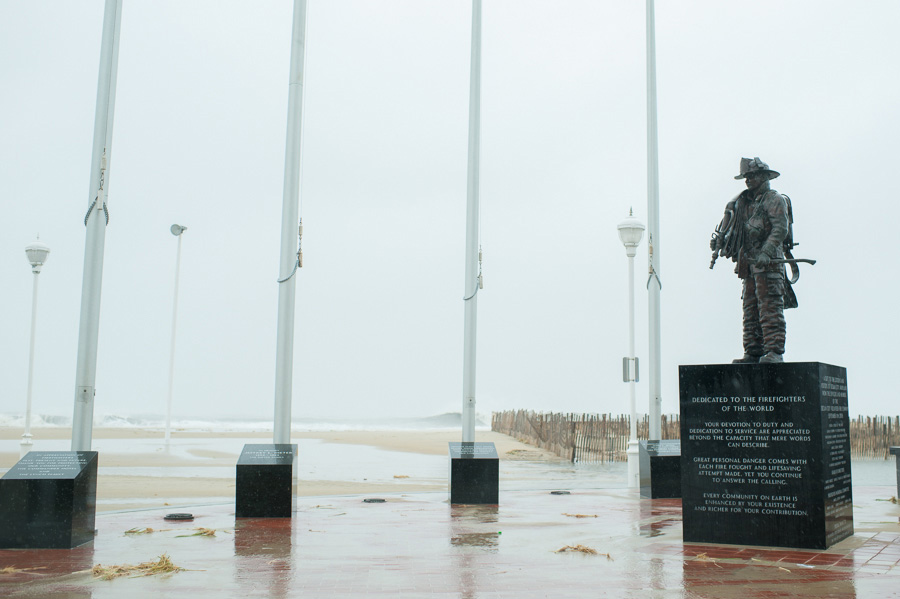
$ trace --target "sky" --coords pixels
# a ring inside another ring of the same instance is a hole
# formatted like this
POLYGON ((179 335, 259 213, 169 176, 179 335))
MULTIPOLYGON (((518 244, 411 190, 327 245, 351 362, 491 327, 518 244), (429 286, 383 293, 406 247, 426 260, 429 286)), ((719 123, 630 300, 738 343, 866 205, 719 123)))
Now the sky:
MULTIPOLYGON (((898 331, 895 226, 900 217, 893 174, 900 158, 899 2, 656 0, 656 26, 661 230, 654 246, 660 257, 663 413, 678 412, 678 365, 728 362, 741 355, 740 282, 724 258, 710 272, 708 240, 727 202, 744 188, 735 178, 741 156, 758 156, 781 174, 772 187, 792 197, 797 257, 815 258, 795 287, 801 307, 787 312, 787 361, 820 361, 847 367, 850 415, 898 414, 892 380, 898 331)), ((281 214, 292 12, 291 0, 123 0, 113 142, 108 173, 109 211, 103 277, 95 416, 165 413, 177 241, 168 230, 173 223, 184 225, 177 330, 173 418, 272 417, 281 214)), ((293 418, 395 418, 461 411, 462 401, 463 314, 471 2, 463 0, 309 0, 303 104, 301 202, 304 265, 297 275, 293 418)), ((626 413, 628 406, 620 363, 628 348, 627 259, 615 227, 630 211, 647 222, 647 180, 645 3, 634 0, 487 0, 483 1, 481 203, 484 288, 478 295, 477 412, 525 408, 548 412, 626 413)), ((33 279, 23 248, 38 237, 52 249, 39 279, 33 399, 36 414, 72 415, 85 237, 84 214, 94 194, 88 187, 103 9, 103 1, 0 0, 0 199, 5 226, 0 238, 0 361, 3 377, 0 413, 24 413, 33 279)), ((636 254, 636 352, 642 363, 637 409, 647 411, 647 238, 636 254)))

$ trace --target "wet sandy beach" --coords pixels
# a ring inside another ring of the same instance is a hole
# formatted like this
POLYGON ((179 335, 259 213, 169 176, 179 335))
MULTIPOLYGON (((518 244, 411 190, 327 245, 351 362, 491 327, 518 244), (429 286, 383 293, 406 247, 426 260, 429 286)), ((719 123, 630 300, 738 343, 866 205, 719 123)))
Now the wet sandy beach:
MULTIPOLYGON (((99 453, 98 512, 190 504, 200 501, 216 503, 234 501, 235 466, 244 444, 271 442, 271 432, 175 431, 167 444, 162 431, 130 428, 101 428, 94 431, 92 448, 99 453)), ((337 495, 372 493, 445 492, 447 488, 447 442, 459 440, 459 430, 385 431, 352 431, 294 432, 291 439, 298 444, 299 478, 298 492, 302 496, 337 495)), ((477 439, 494 442, 505 463, 519 472, 523 485, 541 482, 539 463, 565 465, 551 453, 526 445, 499 433, 480 431, 477 439)), ((66 428, 43 428, 33 430, 35 450, 61 451, 70 449, 70 431, 66 428)), ((0 475, 19 460, 20 429, 2 428, 0 432, 0 475)))

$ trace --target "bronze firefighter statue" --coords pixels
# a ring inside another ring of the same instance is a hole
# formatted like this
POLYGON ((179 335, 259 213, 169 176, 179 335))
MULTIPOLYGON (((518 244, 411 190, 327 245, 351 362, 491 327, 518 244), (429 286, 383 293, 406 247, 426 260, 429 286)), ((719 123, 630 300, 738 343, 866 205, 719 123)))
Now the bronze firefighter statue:
POLYGON ((720 255, 730 259, 736 263, 735 271, 743 283, 743 356, 734 363, 782 363, 785 349, 785 328, 784 309, 797 307, 798 302, 791 286, 799 277, 797 262, 816 263, 812 260, 794 259, 790 252, 794 246, 792 231, 793 218, 790 198, 771 189, 769 181, 780 175, 757 157, 752 159, 741 158, 740 173, 734 179, 745 179, 747 188, 726 205, 725 214, 712 236, 710 247, 713 253, 710 269, 720 255), (792 278, 787 278, 785 264, 791 264, 792 278))

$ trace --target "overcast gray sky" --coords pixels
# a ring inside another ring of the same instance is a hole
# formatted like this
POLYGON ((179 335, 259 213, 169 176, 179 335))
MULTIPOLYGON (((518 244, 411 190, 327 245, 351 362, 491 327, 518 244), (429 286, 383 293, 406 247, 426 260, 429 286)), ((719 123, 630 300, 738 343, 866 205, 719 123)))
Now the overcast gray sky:
MULTIPOLYGON (((708 237, 742 182, 734 180, 741 156, 759 156, 782 174, 772 185, 794 200, 796 256, 817 258, 795 287, 801 308, 788 312, 788 361, 819 361, 847 367, 851 414, 898 414, 892 377, 898 335, 895 177, 900 133, 899 2, 657 0, 657 32, 661 234, 663 411, 678 411, 677 365, 722 362, 740 355, 740 283, 724 259, 710 272, 708 237)), ((97 414, 165 413, 176 240, 167 230, 175 222, 190 227, 184 235, 175 386, 176 416, 272 416, 278 263, 292 1, 288 0, 124 0, 112 155, 95 408, 97 414)), ((309 0, 301 191, 305 261, 298 278, 293 417, 429 415, 461 408, 468 98, 471 6, 468 0, 309 0)), ((478 412, 505 409, 621 413, 627 409, 627 386, 621 382, 621 358, 627 351, 627 261, 615 228, 631 207, 646 222, 646 98, 644 1, 485 0, 483 11, 482 155, 482 234, 485 286, 478 303, 478 412)), ((0 180, 4 231, 0 237, 0 362, 4 376, 0 413, 24 412, 32 278, 23 250, 39 234, 52 252, 40 278, 34 397, 35 412, 71 416, 93 125, 103 1, 0 0, 0 180)), ((643 360, 638 409, 647 411, 646 237, 637 254, 637 353, 643 360)))

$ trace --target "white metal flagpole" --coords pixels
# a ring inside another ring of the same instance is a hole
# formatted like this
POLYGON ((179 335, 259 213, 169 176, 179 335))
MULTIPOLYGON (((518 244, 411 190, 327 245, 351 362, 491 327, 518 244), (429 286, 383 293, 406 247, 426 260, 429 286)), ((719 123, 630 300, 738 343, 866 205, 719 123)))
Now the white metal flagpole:
POLYGON ((283 196, 277 325, 273 441, 277 444, 290 444, 294 332, 296 281, 294 276, 301 261, 297 238, 302 235, 302 227, 298 230, 300 179, 301 137, 304 60, 307 0, 295 0, 294 4, 289 79, 289 89, 283 196))
POLYGON ((99 329, 101 288, 106 225, 108 221, 107 200, 108 175, 111 156, 121 9, 121 0, 106 0, 103 25, 88 202, 89 206, 85 219, 86 235, 78 345, 71 450, 76 451, 89 451, 91 446, 99 329))
POLYGON ((473 0, 471 53, 467 190, 466 243, 464 339, 463 396, 462 421, 462 442, 474 442, 476 392, 476 356, 477 294, 481 284, 479 269, 480 254, 478 246, 479 232, 479 179, 480 157, 480 101, 481 61, 481 0, 473 0))
POLYGON ((655 29, 655 13, 654 0, 647 0, 646 6, 647 28, 647 115, 648 189, 649 277, 648 281, 649 335, 649 440, 661 440, 661 350, 660 327, 660 300, 661 284, 660 277, 659 192, 656 74, 655 29))

